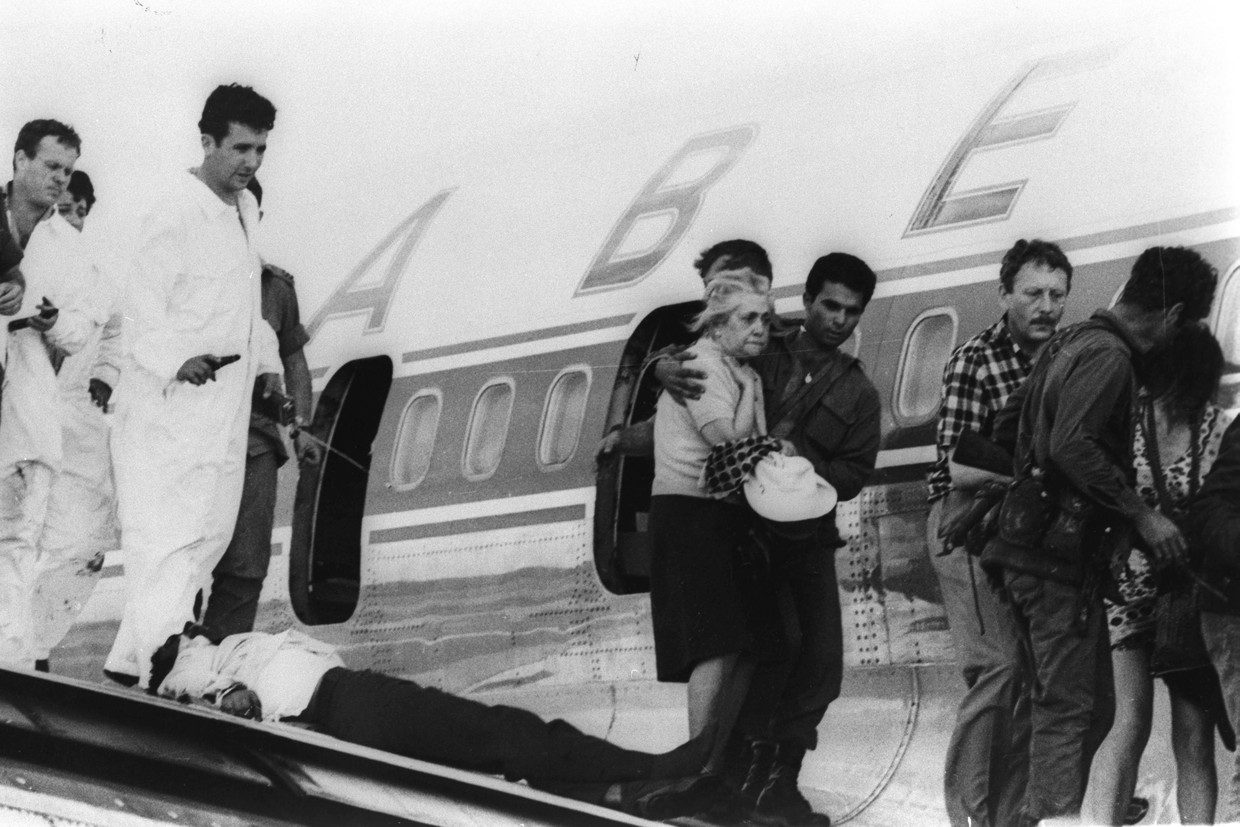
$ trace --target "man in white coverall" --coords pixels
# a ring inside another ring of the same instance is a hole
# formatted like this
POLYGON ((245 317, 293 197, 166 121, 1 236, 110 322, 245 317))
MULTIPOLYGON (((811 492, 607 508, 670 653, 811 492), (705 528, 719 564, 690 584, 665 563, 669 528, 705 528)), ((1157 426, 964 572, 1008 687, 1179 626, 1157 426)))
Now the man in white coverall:
POLYGON ((195 593, 207 583, 232 534, 242 490, 252 389, 257 376, 266 395, 280 388, 280 364, 275 333, 261 316, 259 259, 253 236, 258 224, 257 204, 245 187, 261 165, 276 109, 249 87, 219 86, 207 99, 199 125, 204 155, 202 166, 181 177, 148 215, 127 288, 124 334, 128 355, 119 384, 112 445, 125 572, 126 607, 104 671, 119 682, 147 684, 153 651, 191 619, 195 593))
MULTIPOLYGON (((95 327, 79 353, 65 358, 57 375, 63 440, 63 464, 52 485, 39 551, 38 573, 33 596, 33 629, 37 670, 49 672, 49 654, 64 638, 91 596, 99 578, 105 552, 119 548, 119 527, 117 523, 110 448, 110 417, 105 416, 109 398, 119 379, 122 313, 114 311, 120 289, 110 274, 114 267, 104 268, 97 247, 84 237, 83 256, 91 265, 81 273, 89 278, 86 287, 96 318, 108 317, 107 325, 95 327)), ((64 213, 63 196, 57 210, 81 232, 85 215, 64 213)), ((75 170, 71 183, 84 173, 75 170)))
POLYGON ((16 320, 8 324, 5 353, 7 360, 0 414, 0 665, 31 668, 37 656, 32 598, 51 487, 63 464, 62 422, 56 371, 65 356, 78 352, 103 319, 96 318, 87 300, 77 232, 54 209, 80 153, 80 139, 72 128, 51 119, 28 122, 20 132, 14 149, 14 177, 6 192, 5 215, 11 232, 25 250, 21 267, 27 290, 16 320))

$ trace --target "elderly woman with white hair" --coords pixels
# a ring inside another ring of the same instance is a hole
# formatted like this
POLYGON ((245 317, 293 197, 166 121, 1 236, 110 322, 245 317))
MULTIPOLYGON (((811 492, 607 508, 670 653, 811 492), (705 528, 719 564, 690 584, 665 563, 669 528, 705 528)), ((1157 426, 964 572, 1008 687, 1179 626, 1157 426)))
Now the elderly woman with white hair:
POLYGON ((692 324, 701 337, 689 348, 694 362, 706 375, 701 397, 678 402, 665 391, 658 401, 654 427, 655 467, 650 513, 652 539, 651 598, 658 678, 662 681, 687 683, 689 733, 694 738, 707 731, 718 746, 712 765, 717 763, 748 687, 755 656, 770 646, 772 624, 766 621, 760 591, 740 569, 752 514, 738 498, 718 498, 708 492, 704 472, 712 447, 766 434, 761 379, 745 361, 760 354, 767 344, 773 311, 767 282, 741 271, 713 278, 706 290, 705 307, 692 324))

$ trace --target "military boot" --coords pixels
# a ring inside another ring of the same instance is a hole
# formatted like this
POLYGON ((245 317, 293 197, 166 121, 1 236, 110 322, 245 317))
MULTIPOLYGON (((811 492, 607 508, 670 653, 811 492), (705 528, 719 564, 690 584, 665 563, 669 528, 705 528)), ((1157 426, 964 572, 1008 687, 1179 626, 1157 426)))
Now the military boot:
POLYGON ((739 787, 741 796, 745 801, 751 811, 756 806, 762 792, 768 783, 775 758, 777 744, 772 741, 756 740, 750 743, 748 768, 746 775, 739 787))
POLYGON ((830 827, 831 821, 827 815, 814 812, 811 805, 798 789, 797 781, 805 751, 804 747, 789 743, 779 743, 776 749, 770 774, 750 817, 752 822, 770 827, 830 827))

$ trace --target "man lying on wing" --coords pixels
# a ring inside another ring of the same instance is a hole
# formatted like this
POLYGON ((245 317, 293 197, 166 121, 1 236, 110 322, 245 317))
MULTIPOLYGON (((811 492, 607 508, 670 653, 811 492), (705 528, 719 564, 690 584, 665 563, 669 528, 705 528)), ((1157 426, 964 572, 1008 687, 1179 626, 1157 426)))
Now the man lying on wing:
POLYGON ((277 634, 254 632, 230 635, 215 645, 204 627, 187 624, 185 634, 170 636, 151 658, 150 693, 177 699, 206 701, 229 714, 266 721, 282 720, 312 724, 333 737, 420 760, 504 776, 561 795, 659 820, 700 811, 718 792, 713 780, 699 776, 711 741, 708 733, 667 753, 657 754, 628 750, 582 732, 562 720, 546 722, 530 711, 502 705, 492 706, 379 673, 347 668, 334 647, 293 629, 277 634))

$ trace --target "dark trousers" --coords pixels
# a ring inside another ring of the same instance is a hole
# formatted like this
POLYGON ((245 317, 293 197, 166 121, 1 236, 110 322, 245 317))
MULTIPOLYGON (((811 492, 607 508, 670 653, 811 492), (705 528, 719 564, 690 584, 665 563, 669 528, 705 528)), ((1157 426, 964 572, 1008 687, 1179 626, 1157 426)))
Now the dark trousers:
POLYGON ((560 719, 547 722, 527 710, 501 705, 488 705, 378 673, 337 667, 326 673, 311 704, 301 718, 318 724, 333 737, 421 760, 502 776, 575 797, 601 800, 605 785, 590 796, 586 785, 639 780, 686 774, 683 758, 674 758, 676 752, 658 755, 628 750, 584 733, 560 719))
POLYGON ((1080 588, 1008 569, 1002 576, 1021 638, 1022 658, 1029 673, 1031 732, 1029 746, 1029 767, 1023 812, 1031 820, 1079 813, 1093 756, 1109 730, 1115 711, 1114 687, 1105 611, 1100 597, 1090 601, 1084 624, 1079 621, 1082 599, 1080 588))
POLYGON ((253 631, 261 590, 269 565, 277 483, 278 456, 271 450, 260 454, 247 456, 241 503, 232 539, 223 556, 214 568, 210 597, 202 623, 222 638, 229 635, 253 631))
POLYGON ((769 739, 813 750, 818 744, 818 727, 830 703, 839 697, 843 671, 842 623, 833 549, 816 537, 798 541, 779 538, 765 532, 771 566, 772 593, 784 626, 786 657, 759 662, 738 719, 738 733, 749 739, 769 739))

